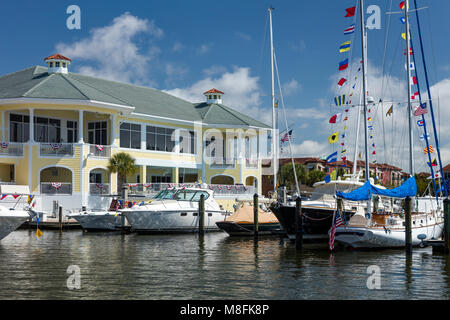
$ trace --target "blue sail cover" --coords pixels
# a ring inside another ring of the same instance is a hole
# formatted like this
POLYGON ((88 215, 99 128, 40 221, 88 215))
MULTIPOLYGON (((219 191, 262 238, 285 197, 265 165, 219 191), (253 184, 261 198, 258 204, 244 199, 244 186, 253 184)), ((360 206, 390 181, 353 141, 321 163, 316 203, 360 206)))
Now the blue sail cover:
POLYGON ((400 186, 393 189, 380 189, 370 184, 369 180, 362 186, 352 191, 353 192, 346 193, 339 191, 336 192, 336 196, 347 200, 356 201, 368 200, 371 199, 372 195, 379 195, 389 197, 401 198, 410 197, 414 197, 417 192, 417 187, 415 178, 411 177, 404 183, 400 186))

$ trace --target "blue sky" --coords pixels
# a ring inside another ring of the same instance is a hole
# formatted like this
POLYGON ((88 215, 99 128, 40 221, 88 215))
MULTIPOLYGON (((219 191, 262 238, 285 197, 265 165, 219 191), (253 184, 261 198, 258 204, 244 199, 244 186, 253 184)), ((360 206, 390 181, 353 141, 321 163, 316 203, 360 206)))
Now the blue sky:
MULTIPOLYGON (((334 96, 339 93, 336 83, 341 76, 337 68, 339 62, 347 56, 338 52, 339 44, 352 38, 350 86, 361 56, 358 27, 354 38, 343 35, 343 30, 351 24, 353 18, 344 18, 346 8, 356 5, 356 0, 272 1, 130 1, 41 1, 1 2, 0 7, 2 14, 0 33, 3 44, 0 74, 6 74, 35 65, 44 65, 43 58, 57 52, 73 59, 70 71, 157 88, 194 102, 203 101, 202 92, 214 87, 225 91, 224 103, 270 124, 270 77, 268 23, 267 7, 273 6, 274 41, 289 123, 293 125, 293 141, 295 154, 299 156, 322 156, 341 149, 336 145, 328 145, 327 136, 343 127, 333 127, 327 122, 330 116, 340 111, 331 106, 334 96), (69 30, 66 26, 67 6, 77 4, 81 10, 81 30, 69 30)), ((381 29, 368 31, 369 91, 377 100, 381 98, 385 101, 406 101, 404 44, 400 36, 402 26, 399 13, 391 15, 386 57, 383 53, 390 6, 398 13, 400 0, 365 0, 366 6, 377 5, 381 8, 381 29)), ((450 64, 448 39, 450 0, 418 0, 419 7, 428 7, 420 12, 430 79, 438 101, 442 151, 444 165, 450 161, 450 147, 446 135, 450 104, 446 98, 450 89, 450 64)), ((400 116, 385 125, 385 137, 382 137, 381 124, 387 105, 374 107, 379 113, 376 132, 376 157, 378 162, 390 162, 407 168, 403 148, 394 144, 402 144, 406 139, 403 129, 404 120, 400 116)), ((348 123, 347 158, 352 159, 355 118, 354 113, 348 123)), ((417 171, 427 170, 416 127, 417 171)), ((422 91, 426 91, 422 69, 417 68, 422 91)), ((413 37, 417 37, 415 19, 413 15, 412 28, 413 37)), ((284 128, 283 114, 280 113, 280 128, 284 128)))

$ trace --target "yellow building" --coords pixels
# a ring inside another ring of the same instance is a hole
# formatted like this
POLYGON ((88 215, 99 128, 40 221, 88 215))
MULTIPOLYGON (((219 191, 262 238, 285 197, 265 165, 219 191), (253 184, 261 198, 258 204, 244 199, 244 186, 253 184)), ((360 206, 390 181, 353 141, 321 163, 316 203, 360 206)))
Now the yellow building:
POLYGON ((44 211, 51 211, 54 199, 67 210, 78 209, 84 206, 92 208, 107 204, 109 200, 101 195, 117 193, 117 175, 108 173, 107 166, 110 156, 119 152, 126 152, 136 159, 140 171, 137 175, 127 178, 127 182, 147 186, 151 184, 182 184, 199 181, 219 190, 247 188, 261 193, 261 157, 266 153, 268 126, 222 104, 222 91, 212 89, 204 93, 206 102, 193 104, 155 89, 110 81, 68 72, 68 67, 72 61, 67 57, 57 54, 44 59, 48 67, 36 66, 0 77, 0 128, 1 132, 0 157, 0 183, 12 183, 29 186, 32 193, 37 196, 37 209, 44 211))

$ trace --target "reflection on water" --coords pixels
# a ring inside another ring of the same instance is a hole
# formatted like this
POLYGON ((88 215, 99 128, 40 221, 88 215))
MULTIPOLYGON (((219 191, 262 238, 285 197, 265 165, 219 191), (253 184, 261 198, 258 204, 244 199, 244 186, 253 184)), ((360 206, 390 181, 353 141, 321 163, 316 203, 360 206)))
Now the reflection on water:
POLYGON ((252 238, 232 238, 223 233, 207 233, 203 238, 196 235, 154 235, 148 236, 94 233, 88 234, 78 231, 58 232, 46 231, 40 239, 35 238, 34 231, 21 230, 15 232, 0 242, 0 299, 271 299, 275 300, 288 299, 448 299, 450 291, 450 265, 449 256, 432 254, 431 248, 415 249, 410 257, 401 250, 371 251, 338 251, 330 254, 326 246, 319 248, 304 247, 302 251, 297 251, 294 244, 275 238, 262 238, 255 244, 252 238), (366 285, 368 277, 367 268, 372 265, 380 266, 381 273, 381 290, 369 290, 366 285), (71 265, 78 265, 81 273, 81 290, 69 290, 66 285, 69 275, 66 269, 71 265))

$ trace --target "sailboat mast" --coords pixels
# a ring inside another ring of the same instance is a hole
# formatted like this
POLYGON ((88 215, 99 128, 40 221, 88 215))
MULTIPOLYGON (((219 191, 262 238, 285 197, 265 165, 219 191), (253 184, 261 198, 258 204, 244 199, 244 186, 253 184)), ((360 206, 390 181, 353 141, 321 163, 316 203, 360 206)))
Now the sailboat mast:
POLYGON ((274 191, 276 191, 277 185, 278 159, 278 144, 277 121, 277 109, 275 105, 275 96, 274 73, 274 50, 273 43, 272 20, 272 12, 274 9, 271 5, 268 11, 269 11, 270 33, 270 47, 271 69, 271 76, 272 94, 271 92, 272 100, 272 136, 273 158, 273 183, 274 191))
POLYGON ((366 48, 366 36, 364 18, 364 1, 360 0, 360 10, 361 36, 362 58, 362 78, 363 76, 362 86, 363 90, 362 91, 363 98, 362 99, 363 104, 364 120, 364 126, 365 142, 364 140, 365 148, 365 181, 368 181, 370 176, 369 167, 369 159, 368 140, 367 107, 367 100, 366 96, 367 88, 367 81, 366 68, 367 58, 366 53, 367 55, 366 48))
POLYGON ((414 169, 413 148, 413 133, 412 128, 411 105, 411 97, 410 74, 411 68, 410 53, 409 55, 410 49, 410 44, 409 21, 408 17, 409 5, 409 0, 404 1, 405 21, 405 28, 406 50, 406 63, 407 77, 408 97, 407 112, 409 128, 409 172, 411 176, 414 176, 414 169))

